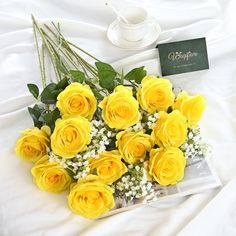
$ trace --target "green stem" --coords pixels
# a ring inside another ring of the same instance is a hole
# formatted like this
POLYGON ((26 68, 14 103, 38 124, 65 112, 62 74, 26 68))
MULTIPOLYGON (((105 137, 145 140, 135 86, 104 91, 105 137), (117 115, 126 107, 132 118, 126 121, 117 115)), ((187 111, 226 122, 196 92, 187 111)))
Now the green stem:
MULTIPOLYGON (((60 42, 64 43, 64 48, 68 51, 70 52, 68 53, 72 53, 75 58, 80 62, 80 64, 82 63, 90 72, 92 74, 95 76, 96 76, 97 69, 91 65, 91 64, 87 62, 77 53, 73 50, 71 48, 69 44, 69 41, 66 40, 59 30, 55 25, 52 21, 52 23, 53 25, 59 35, 60 40, 63 40, 60 42)), ((49 32, 53 34, 54 37, 58 38, 58 35, 54 32, 53 32, 51 28, 46 25, 45 26, 49 32)), ((92 54, 91 56, 93 57, 92 54)))
MULTIPOLYGON (((37 51, 39 64, 40 68, 41 79, 42 81, 43 89, 45 86, 45 79, 43 69, 42 63, 40 55, 39 45, 36 32, 35 26, 33 23, 33 31, 36 44, 37 51)), ((34 22, 34 18, 32 14, 32 19, 34 22)))
POLYGON ((135 88, 138 88, 138 85, 136 83, 129 80, 125 80, 131 83, 135 88))
MULTIPOLYGON (((88 84, 95 90, 103 97, 105 95, 102 95, 100 90, 99 87, 91 82, 88 73, 87 75, 87 70, 93 75, 97 76, 96 72, 96 68, 95 68, 84 60, 81 56, 71 49, 71 48, 68 43, 57 28, 53 22, 53 24, 56 29, 58 33, 58 35, 53 32, 49 27, 45 25, 46 27, 53 35, 59 42, 59 46, 55 42, 42 28, 40 28, 36 21, 34 17, 32 16, 33 25, 35 33, 35 37, 37 41, 36 32, 36 28, 37 30, 41 36, 44 44, 44 46, 48 51, 52 62, 54 67, 54 70, 58 80, 59 80, 61 74, 56 62, 58 61, 63 64, 63 66, 69 74, 69 66, 68 61, 74 67, 78 70, 79 70, 78 66, 75 62, 74 60, 75 58, 84 71, 85 74, 87 78, 85 80, 87 84, 88 84), (64 61, 66 62, 67 66, 65 64, 61 59, 61 58, 65 59, 64 61)), ((42 69, 42 72, 45 67, 40 64, 40 68, 42 69)), ((42 74, 42 78, 44 78, 43 73, 42 74)), ((40 62, 41 64, 41 60, 39 56, 40 62)), ((39 51, 38 49, 38 53, 39 55, 39 51)), ((92 55, 89 56, 93 57, 92 55)), ((103 93, 105 93, 104 90, 103 93)))
POLYGON ((43 78, 42 82, 43 86, 44 89, 46 86, 46 80, 45 65, 45 52, 44 54, 45 50, 45 46, 43 41, 42 46, 42 64, 43 78))
MULTIPOLYGON (((60 50, 64 57, 77 69, 79 69, 77 65, 75 63, 70 57, 69 55, 68 57, 68 54, 64 52, 61 48, 57 48, 59 50, 60 50)), ((57 47, 57 44, 47 35, 45 31, 43 31, 43 32, 45 36, 46 38, 47 36, 47 40, 50 41, 50 42, 52 46, 53 48, 54 46, 54 50, 56 46, 57 47)))
POLYGON ((47 48, 50 55, 50 56, 55 72, 58 82, 60 80, 60 76, 56 68, 56 66, 55 62, 53 58, 54 56, 54 52, 53 54, 51 47, 50 49, 50 45, 49 45, 47 40, 44 35, 41 29, 38 25, 34 17, 32 15, 33 24, 34 28, 35 26, 36 28, 40 34, 42 38, 43 42, 44 41, 46 48, 47 48))
MULTIPOLYGON (((80 69, 78 67, 70 56, 71 55, 69 55, 60 48, 58 48, 68 61, 78 70, 80 69)), ((87 72, 81 62, 81 67, 83 68, 84 72, 85 73, 87 77, 86 82, 92 87, 99 92, 97 87, 95 86, 97 85, 95 85, 89 81, 89 77, 87 73, 87 72)), ((55 51, 55 48, 56 47, 53 47, 58 45, 47 35, 45 31, 43 31, 44 34, 47 38, 51 45, 54 49, 55 51)))
POLYGON ((60 30, 58 30, 57 26, 53 23, 55 22, 51 22, 54 27, 57 31, 58 33, 67 43, 81 51, 92 58, 97 61, 101 61, 95 57, 83 49, 72 43, 64 39, 63 35, 61 34, 60 30))

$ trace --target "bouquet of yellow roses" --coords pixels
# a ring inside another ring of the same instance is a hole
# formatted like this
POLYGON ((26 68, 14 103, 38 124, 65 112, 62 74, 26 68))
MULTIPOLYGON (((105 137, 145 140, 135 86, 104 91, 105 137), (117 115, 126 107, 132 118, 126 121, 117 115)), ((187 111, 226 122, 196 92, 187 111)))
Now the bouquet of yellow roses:
POLYGON ((205 106, 205 99, 200 95, 190 95, 185 91, 175 94, 170 80, 146 74, 144 67, 136 68, 126 74, 117 72, 112 66, 97 59, 82 49, 65 39, 61 33, 60 26, 53 23, 51 28, 47 25, 40 26, 33 17, 33 26, 40 65, 43 87, 41 94, 36 84, 28 84, 29 90, 37 100, 36 104, 28 109, 34 123, 34 127, 23 131, 16 144, 16 154, 26 160, 34 163, 31 171, 34 182, 41 190, 53 193, 59 193, 69 189, 68 200, 68 206, 75 213, 91 219, 97 218, 111 210, 139 202, 144 202, 148 199, 155 200, 156 194, 155 190, 158 185, 174 185, 183 178, 187 159, 202 156, 206 150, 206 146, 201 140, 200 131, 198 124, 205 106), (47 82, 44 58, 46 54, 50 57, 55 71, 56 82, 47 82), (81 54, 88 56, 95 60, 95 66, 87 62, 81 54), (41 49, 39 43, 41 37, 42 43, 41 49))

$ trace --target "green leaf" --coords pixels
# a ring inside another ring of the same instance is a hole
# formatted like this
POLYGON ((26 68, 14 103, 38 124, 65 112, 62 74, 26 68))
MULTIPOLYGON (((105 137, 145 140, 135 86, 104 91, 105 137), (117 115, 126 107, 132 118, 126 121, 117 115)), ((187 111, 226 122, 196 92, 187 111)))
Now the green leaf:
POLYGON ((53 132, 53 131, 55 127, 55 123, 58 118, 60 118, 60 112, 58 108, 53 109, 55 110, 50 111, 46 111, 42 112, 39 118, 38 117, 38 121, 45 125, 49 126, 52 132, 53 132))
POLYGON ((31 94, 37 99, 39 94, 39 87, 38 89, 37 85, 33 84, 27 84, 28 89, 31 94))
POLYGON ((39 119, 40 116, 44 109, 39 107, 37 104, 33 107, 34 108, 28 107, 28 111, 33 120, 35 128, 36 127, 41 128, 43 124, 39 119))
POLYGON ((115 78, 117 73, 113 68, 112 66, 106 63, 100 62, 96 62, 95 64, 98 70, 98 73, 99 83, 102 88, 105 88, 110 91, 114 89, 115 85, 115 78))
POLYGON ((70 73, 72 77, 73 82, 83 83, 85 79, 85 75, 82 71, 76 70, 70 70, 70 73))
POLYGON ((69 79, 67 78, 63 78, 65 79, 60 80, 57 85, 57 89, 59 89, 64 90, 69 84, 69 79))
POLYGON ((98 100, 102 100, 104 98, 97 90, 93 89, 92 90, 95 96, 98 100))
POLYGON ((60 112, 58 108, 55 108, 54 110, 48 113, 46 113, 45 117, 45 121, 47 124, 54 123, 55 123, 55 122, 60 116, 60 112))
POLYGON ((45 104, 54 104, 56 103, 58 94, 63 90, 57 88, 57 84, 53 83, 51 83, 45 87, 40 96, 41 97, 41 101, 45 104))
POLYGON ((132 70, 125 75, 124 79, 129 80, 133 80, 137 83, 140 84, 143 78, 146 76, 147 72, 148 71, 144 70, 144 66, 141 67, 137 68, 136 68, 132 70))
POLYGON ((97 66, 98 71, 102 71, 106 70, 115 72, 116 74, 116 72, 112 66, 106 63, 102 62, 98 61, 100 62, 95 62, 96 68, 97 66))
POLYGON ((48 125, 51 129, 51 131, 53 131, 55 127, 55 123, 58 118, 60 118, 60 112, 58 108, 53 109, 55 110, 49 112, 45 114, 44 118, 46 125, 48 125))
POLYGON ((108 89, 106 90, 112 91, 115 87, 115 80, 114 82, 115 76, 117 74, 114 74, 109 71, 100 71, 102 72, 98 72, 99 81, 99 85, 103 88, 108 89))

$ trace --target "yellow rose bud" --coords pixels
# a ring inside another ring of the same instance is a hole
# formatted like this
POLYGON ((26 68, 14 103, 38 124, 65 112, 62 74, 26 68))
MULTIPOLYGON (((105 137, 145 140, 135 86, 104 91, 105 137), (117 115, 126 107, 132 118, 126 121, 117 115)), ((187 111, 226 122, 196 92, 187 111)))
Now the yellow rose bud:
POLYGON ((188 124, 189 127, 193 127, 196 126, 201 118, 203 112, 205 108, 205 100, 201 95, 189 96, 187 92, 183 91, 178 94, 178 95, 175 102, 172 107, 178 110, 186 117, 188 124))
POLYGON ((152 145, 152 143, 150 135, 145 134, 141 131, 137 132, 129 132, 123 131, 118 133, 116 137, 117 138, 116 147, 117 145, 119 151, 123 157, 126 162, 130 164, 133 164, 137 162, 146 157, 146 152, 150 152, 152 145))
POLYGON ((91 170, 91 174, 92 173, 96 172, 96 176, 97 174, 103 182, 107 184, 111 184, 120 178, 128 170, 126 166, 121 160, 122 156, 120 155, 118 151, 114 150, 115 151, 109 151, 102 153, 99 154, 99 158, 92 158, 89 166, 91 170))
POLYGON ((49 146, 49 139, 48 135, 44 130, 44 129, 39 130, 41 129, 35 127, 31 129, 26 129, 17 141, 16 144, 15 151, 17 155, 26 160, 29 161, 35 162, 47 153, 47 149, 49 146))
POLYGON ((95 97, 91 89, 88 85, 83 85, 79 83, 72 83, 64 89, 58 96, 56 105, 63 115, 65 114, 72 115, 76 115, 78 114, 82 116, 91 120, 96 110, 97 102, 95 97))
POLYGON ((186 160, 183 153, 179 148, 174 147, 170 147, 166 149, 161 148, 157 149, 152 149, 150 153, 149 168, 149 174, 161 185, 173 185, 175 184, 182 179, 184 175, 184 171, 186 164, 186 160))
POLYGON ((68 204, 71 210, 75 213, 91 219, 94 219, 102 215, 107 212, 111 209, 114 208, 115 204, 113 194, 113 190, 108 186, 101 181, 100 181, 98 176, 90 175, 83 179, 78 181, 78 183, 73 186, 69 194, 68 199, 68 204))
POLYGON ((57 163, 55 162, 49 162, 49 159, 47 155, 43 157, 39 160, 39 161, 35 163, 34 167, 30 170, 34 178, 34 181, 39 188, 44 191, 54 193, 58 193, 62 192, 67 189, 70 185, 72 181, 72 179, 64 168, 57 163))
POLYGON ((174 102, 174 94, 172 90, 172 85, 168 79, 158 78, 154 76, 148 76, 144 77, 141 83, 141 87, 138 89, 137 94, 137 98, 143 110, 144 110, 152 114, 156 112, 157 111, 166 111, 174 102))
POLYGON ((135 124, 140 120, 139 105, 135 98, 132 95, 132 89, 121 85, 116 87, 113 93, 104 98, 102 102, 100 102, 99 107, 102 108, 102 117, 106 124, 111 128, 121 129, 125 129, 135 124))
POLYGON ((53 151, 55 154, 67 159, 72 158, 79 152, 83 151, 87 148, 87 144, 91 143, 90 142, 90 137, 91 125, 88 120, 79 115, 75 116, 69 116, 63 115, 62 119, 58 119, 55 124, 55 128, 51 137, 51 147, 53 151))
POLYGON ((187 135, 187 125, 186 118, 177 110, 175 110, 170 113, 169 114, 163 111, 159 113, 159 118, 158 118, 151 134, 152 137, 156 144, 157 144, 161 147, 171 146, 178 147, 184 143, 186 139, 187 135))

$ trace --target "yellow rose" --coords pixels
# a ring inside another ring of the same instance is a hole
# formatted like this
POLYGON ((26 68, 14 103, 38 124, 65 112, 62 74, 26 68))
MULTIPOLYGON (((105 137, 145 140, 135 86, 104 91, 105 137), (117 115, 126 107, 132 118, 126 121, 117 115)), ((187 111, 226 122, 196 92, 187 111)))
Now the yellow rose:
POLYGON ((156 112, 157 111, 162 111, 162 110, 166 111, 174 102, 174 94, 172 90, 172 85, 168 79, 158 78, 154 76, 148 76, 144 77, 141 83, 141 87, 138 89, 137 94, 137 98, 143 110, 144 110, 152 114, 156 112))
POLYGON ((183 153, 179 148, 174 147, 170 147, 166 149, 161 148, 157 149, 152 149, 150 153, 149 168, 149 174, 161 185, 173 185, 175 184, 182 179, 184 175, 184 171, 186 164, 186 160, 183 153))
POLYGON ((62 114, 76 115, 78 114, 82 116, 91 120, 96 110, 97 102, 95 97, 92 91, 88 85, 83 85, 79 83, 72 83, 68 86, 58 95, 57 100, 56 106, 58 107, 62 114))
POLYGON ((16 144, 15 151, 17 155, 26 160, 29 161, 35 162, 47 153, 47 149, 49 146, 49 140, 50 142, 49 136, 43 126, 40 131, 40 129, 36 127, 35 127, 31 129, 26 129, 17 141, 16 144))
POLYGON ((117 138, 116 147, 117 145, 119 151, 123 157, 126 162, 130 164, 133 164, 137 162, 146 157, 146 152, 148 152, 151 150, 152 144, 150 135, 145 134, 141 131, 137 132, 129 132, 123 131, 118 133, 116 137, 117 138))
POLYGON ((67 159, 72 158, 79 152, 83 151, 87 148, 87 144, 91 143, 90 142, 90 136, 91 126, 88 120, 79 115, 75 116, 76 115, 72 116, 65 115, 61 118, 63 119, 58 119, 55 124, 55 128, 51 137, 51 147, 53 151, 55 154, 67 159))
POLYGON ((186 118, 177 110, 175 110, 170 113, 169 114, 163 111, 159 113, 159 118, 158 118, 151 134, 152 137, 156 144, 158 144, 160 147, 165 146, 163 147, 170 146, 178 147, 181 145, 185 142, 187 135, 187 125, 186 118))
POLYGON ((90 175, 83 179, 78 181, 78 183, 73 186, 69 194, 68 199, 68 204, 71 210, 75 213, 91 219, 94 219, 98 217, 112 209, 115 205, 113 194, 113 190, 108 186, 101 181, 100 181, 98 176, 90 175))
POLYGON ((49 159, 47 155, 43 157, 39 160, 39 161, 35 163, 34 167, 30 170, 34 178, 34 181, 39 188, 44 191, 54 193, 58 193, 62 192, 67 189, 70 185, 72 181, 72 179, 64 168, 57 163, 55 162, 49 162, 49 159))
POLYGON ((103 119, 110 128, 123 129, 125 129, 135 124, 140 120, 139 105, 138 103, 132 95, 132 89, 120 85, 115 88, 113 93, 104 98, 102 102, 100 102, 99 107, 102 108, 102 117, 103 119))
POLYGON ((201 118, 203 112, 205 108, 205 100, 201 95, 189 96, 187 92, 183 91, 178 94, 178 95, 175 102, 172 107, 178 110, 186 117, 188 124, 189 127, 193 127, 197 125, 197 124, 201 118))
POLYGON ((91 170, 91 173, 96 172, 96 176, 97 174, 103 182, 107 184, 110 184, 114 182, 120 178, 128 170, 126 166, 121 160, 122 156, 120 155, 118 151, 114 150, 115 151, 110 151, 104 152, 99 154, 99 158, 92 158, 89 166, 91 170))

